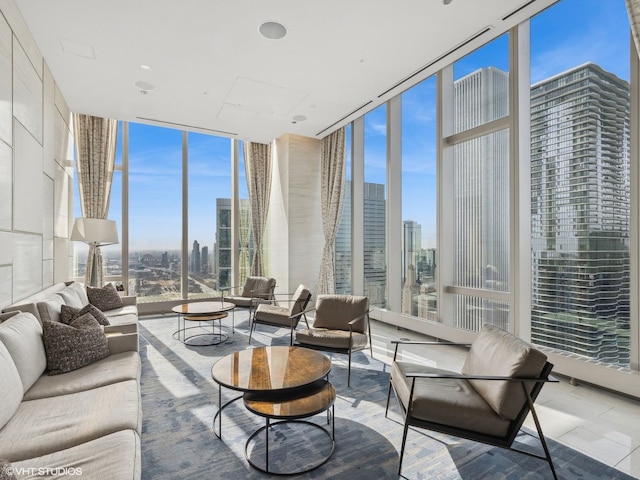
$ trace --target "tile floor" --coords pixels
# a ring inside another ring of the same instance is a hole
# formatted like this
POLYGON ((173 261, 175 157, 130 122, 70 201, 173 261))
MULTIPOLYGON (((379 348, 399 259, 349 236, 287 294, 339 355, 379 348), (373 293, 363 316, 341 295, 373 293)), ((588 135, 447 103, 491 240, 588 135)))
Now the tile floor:
MULTIPOLYGON (((538 415, 545 435, 634 477, 640 478, 640 400, 634 399, 585 384, 572 385, 567 378, 559 377, 560 382, 547 384, 542 390, 536 402, 538 415)), ((405 360, 420 362, 446 369, 461 369, 467 350, 457 347, 428 347, 411 345, 404 347, 405 360)), ((392 360, 394 345, 390 344, 392 339, 407 338, 414 340, 429 339, 422 335, 377 322, 372 320, 373 357, 388 363, 392 360)), ((529 418, 525 424, 534 429, 533 421, 529 418)))

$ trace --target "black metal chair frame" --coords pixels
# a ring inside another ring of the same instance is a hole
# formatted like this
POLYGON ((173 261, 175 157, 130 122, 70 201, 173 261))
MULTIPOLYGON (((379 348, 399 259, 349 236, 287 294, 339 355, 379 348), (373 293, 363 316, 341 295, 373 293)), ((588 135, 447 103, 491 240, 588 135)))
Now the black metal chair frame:
MULTIPOLYGON (((557 480, 557 476, 535 407, 534 402, 545 383, 559 381, 550 375, 554 365, 547 361, 540 376, 536 378, 520 378, 497 376, 468 375, 453 373, 416 373, 408 372, 406 377, 411 377, 412 381, 408 407, 404 406, 400 400, 390 379, 389 383, 385 415, 387 417, 392 387, 398 404, 404 417, 404 426, 398 471, 400 476, 407 435, 409 427, 417 427, 515 451, 536 458, 546 461, 549 465, 554 479, 557 480), (507 433, 503 436, 496 436, 419 419, 412 417, 411 408, 415 385, 417 379, 431 379, 429 378, 498 381, 520 382, 526 398, 526 402, 515 419, 511 421, 507 433), (514 447, 513 444, 529 412, 531 412, 537 431, 539 441, 544 451, 544 456, 514 447), (527 389, 531 387, 531 393, 527 389)), ((456 346, 470 346, 467 344, 439 342, 399 341, 392 341, 396 346, 393 361, 397 360, 398 344, 418 344, 456 346)))
MULTIPOLYGON (((309 293, 306 299, 301 299, 295 300, 291 298, 293 294, 273 294, 273 302, 276 306, 280 302, 288 303, 293 302, 302 302, 301 311, 293 316, 286 317, 290 320, 290 345, 293 346, 293 331, 299 322, 301 317, 303 317, 308 329, 309 325, 306 315, 307 312, 312 310, 305 310, 307 307, 312 297, 312 293, 309 293), (285 296, 290 297, 285 300, 280 299, 280 297, 285 296)), ((258 305, 255 310, 251 319, 250 317, 250 327, 249 344, 251 344, 252 334, 255 329, 256 324, 260 324, 284 328, 282 324, 271 322, 267 320, 259 319, 256 317, 258 305)))
MULTIPOLYGON (((254 289, 250 291, 252 297, 241 297, 250 299, 250 303, 249 307, 239 306, 236 308, 248 308, 250 325, 252 322, 252 318, 256 308, 261 303, 268 303, 273 304, 275 301, 275 296, 274 292, 277 285, 273 285, 273 289, 269 288, 254 289), (260 292, 266 292, 268 295, 261 295, 260 292)), ((233 297, 230 292, 234 289, 244 288, 243 284, 238 286, 227 287, 220 289, 223 303, 225 299, 224 292, 229 290, 230 294, 227 297, 233 297)), ((233 303, 231 299, 228 300, 233 303)))

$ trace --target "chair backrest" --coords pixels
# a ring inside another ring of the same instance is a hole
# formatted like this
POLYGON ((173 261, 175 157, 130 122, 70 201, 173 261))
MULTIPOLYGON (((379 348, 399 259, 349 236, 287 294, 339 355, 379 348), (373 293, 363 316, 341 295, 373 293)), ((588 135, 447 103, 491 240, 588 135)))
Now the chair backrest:
MULTIPOLYGON (((369 304, 368 297, 363 296, 343 295, 334 295, 324 294, 317 297, 316 306, 316 314, 314 322, 314 327, 321 328, 326 328, 336 330, 349 330, 348 322, 367 313, 369 308, 369 304)), ((365 333, 366 321, 362 321, 356 323, 353 327, 353 331, 365 333)))
POLYGON ((292 299, 289 312, 289 316, 293 317, 295 315, 302 313, 311 299, 311 292, 302 284, 300 284, 294 293, 292 299))
POLYGON ((273 278, 254 276, 248 276, 243 287, 242 297, 252 297, 252 291, 254 291, 253 296, 265 299, 269 299, 273 298, 273 295, 277 281, 273 278))
MULTIPOLYGON (((508 332, 491 325, 484 325, 482 329, 472 344, 462 369, 462 374, 475 375, 500 376, 534 378, 539 378, 545 366, 547 358, 544 354, 526 342, 508 332)), ((512 420, 516 418, 527 401, 520 382, 512 382, 469 380, 473 387, 484 399, 496 413, 507 419, 512 420)), ((531 383, 529 390, 533 389, 535 383, 531 383)))

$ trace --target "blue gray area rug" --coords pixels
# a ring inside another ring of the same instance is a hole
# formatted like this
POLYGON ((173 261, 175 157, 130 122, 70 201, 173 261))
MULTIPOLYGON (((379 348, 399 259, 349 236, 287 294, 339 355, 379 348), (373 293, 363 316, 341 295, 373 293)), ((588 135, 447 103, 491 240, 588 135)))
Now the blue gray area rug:
MULTIPOLYGON (((236 332, 220 345, 189 347, 175 339, 173 333, 177 327, 177 318, 171 315, 142 319, 140 323, 142 368, 142 478, 146 480, 171 479, 260 479, 273 477, 251 467, 245 456, 245 444, 248 437, 264 424, 264 419, 247 412, 240 399, 223 410, 222 441, 213 434, 213 418, 218 408, 218 387, 211 378, 211 367, 216 360, 235 351, 248 348, 248 322, 246 313, 239 311, 235 314, 236 332)), ((304 479, 384 480, 396 479, 402 431, 401 418, 394 398, 388 419, 384 415, 388 383, 388 366, 359 351, 353 358, 351 385, 348 389, 346 355, 331 355, 332 365, 330 379, 337 392, 335 407, 335 450, 328 461, 316 469, 293 477, 304 479)), ((409 430, 402 477, 412 480, 433 479, 453 480, 502 479, 552 479, 547 462, 520 454, 444 435, 409 430)), ((270 437, 270 464, 272 469, 297 469, 326 455, 330 449, 328 438, 315 428, 295 424, 278 426, 270 437)), ((556 442, 548 440, 558 477, 562 479, 631 479, 633 478, 556 442)), ((288 332, 260 325, 251 345, 288 345, 288 332)), ((258 435, 249 445, 248 454, 259 465, 264 456, 264 435, 258 435)), ((309 419, 318 425, 326 426, 326 414, 309 419)), ((223 389, 223 402, 235 397, 238 393, 223 389)), ((537 440, 522 434, 522 442, 538 446, 537 440)))

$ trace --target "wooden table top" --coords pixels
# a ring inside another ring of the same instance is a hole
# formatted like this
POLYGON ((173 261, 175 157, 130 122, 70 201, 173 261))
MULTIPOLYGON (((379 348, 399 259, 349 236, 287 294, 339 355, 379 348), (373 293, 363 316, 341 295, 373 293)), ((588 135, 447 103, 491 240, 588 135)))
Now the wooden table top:
POLYGON ((211 301, 205 302, 194 302, 177 305, 171 308, 174 313, 191 315, 189 314, 213 314, 228 311, 233 309, 237 306, 231 302, 211 301))
POLYGON ((228 388, 245 392, 274 392, 303 387, 326 377, 331 370, 331 362, 329 357, 320 352, 302 347, 292 346, 272 346, 251 348, 233 353, 217 361, 212 368, 212 378, 219 384, 228 388))

